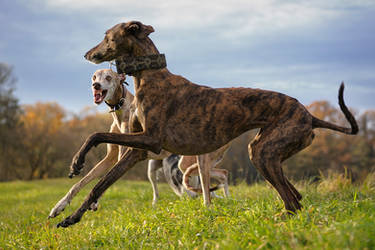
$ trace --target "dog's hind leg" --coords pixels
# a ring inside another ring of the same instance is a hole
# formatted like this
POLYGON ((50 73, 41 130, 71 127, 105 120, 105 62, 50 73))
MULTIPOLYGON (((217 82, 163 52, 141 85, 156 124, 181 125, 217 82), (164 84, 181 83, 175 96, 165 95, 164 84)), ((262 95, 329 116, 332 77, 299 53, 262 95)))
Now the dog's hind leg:
POLYGON ((96 202, 105 191, 124 174, 134 166, 138 162, 147 159, 147 152, 143 150, 133 149, 135 148, 129 148, 120 161, 116 163, 116 165, 97 183, 81 206, 74 213, 63 220, 62 222, 58 223, 57 227, 67 227, 76 223, 79 222, 85 212, 90 208, 91 204, 96 202))
POLYGON ((164 165, 161 164, 163 164, 162 160, 149 160, 148 163, 148 173, 147 171, 149 182, 150 180, 153 190, 153 198, 152 205, 155 205, 157 202, 159 198, 159 194, 157 184, 157 175, 156 171, 164 165))
POLYGON ((287 184, 291 190, 293 192, 295 196, 298 200, 299 202, 302 198, 302 196, 299 192, 294 186, 293 183, 292 185, 288 179, 286 179, 287 184))
POLYGON ((293 212, 299 209, 302 207, 299 201, 302 197, 299 193, 287 179, 284 175, 282 170, 281 163, 290 156, 298 152, 310 144, 312 140, 312 134, 311 125, 303 123, 299 123, 293 120, 288 124, 284 123, 281 128, 274 126, 269 127, 260 131, 251 144, 249 148, 250 158, 257 169, 265 178, 268 181, 275 187, 283 201, 287 210, 293 212))

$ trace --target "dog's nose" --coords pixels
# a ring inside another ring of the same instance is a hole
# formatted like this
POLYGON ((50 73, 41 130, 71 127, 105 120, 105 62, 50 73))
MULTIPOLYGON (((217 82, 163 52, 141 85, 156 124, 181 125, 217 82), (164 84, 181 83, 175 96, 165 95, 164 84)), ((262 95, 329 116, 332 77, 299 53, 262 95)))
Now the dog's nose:
POLYGON ((92 85, 95 90, 100 90, 101 88, 101 84, 97 82, 94 82, 96 83, 92 83, 94 84, 92 85))

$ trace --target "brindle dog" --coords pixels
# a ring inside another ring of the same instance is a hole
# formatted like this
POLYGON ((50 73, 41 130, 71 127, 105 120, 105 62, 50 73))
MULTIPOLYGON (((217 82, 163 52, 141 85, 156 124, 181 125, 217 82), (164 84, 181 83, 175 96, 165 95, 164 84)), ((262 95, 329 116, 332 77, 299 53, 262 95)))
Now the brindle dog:
MULTIPOLYGON (((88 138, 73 159, 71 167, 71 174, 78 174, 83 165, 86 153, 93 147, 101 143, 111 143, 130 147, 110 171, 98 182, 79 209, 57 225, 67 227, 79 221, 92 203, 96 202, 105 190, 138 162, 147 158, 147 149, 157 154, 163 149, 176 154, 187 155, 198 155, 214 151, 250 129, 260 128, 259 132, 249 146, 250 158, 260 173, 276 188, 288 211, 292 212, 301 208, 301 195, 286 178, 282 170, 281 163, 288 158, 311 144, 314 136, 313 128, 326 128, 349 134, 355 134, 359 131, 356 121, 345 105, 343 99, 344 84, 339 89, 339 104, 352 128, 341 127, 321 120, 311 115, 302 104, 295 99, 277 92, 248 88, 212 88, 195 84, 180 76, 170 73, 167 68, 157 69, 152 68, 129 72, 134 77, 135 93, 134 105, 135 109, 129 120, 131 134, 95 133, 88 138)), ((135 58, 160 54, 148 35, 155 29, 136 21, 130 22, 117 24, 106 32, 104 40, 86 54, 85 58, 94 63, 109 61, 122 57, 135 58)), ((203 187, 209 185, 209 180, 201 172, 206 172, 204 158, 197 160, 203 187)), ((209 193, 204 193, 205 203, 209 202, 209 193)))

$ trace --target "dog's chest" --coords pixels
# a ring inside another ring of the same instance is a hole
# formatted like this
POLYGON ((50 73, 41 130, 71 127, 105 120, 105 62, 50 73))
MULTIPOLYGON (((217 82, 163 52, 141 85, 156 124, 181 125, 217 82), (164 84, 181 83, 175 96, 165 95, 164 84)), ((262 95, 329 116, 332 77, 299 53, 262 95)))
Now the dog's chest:
POLYGON ((129 119, 128 113, 126 111, 125 113, 123 109, 121 109, 112 113, 113 119, 114 120, 116 124, 118 129, 119 129, 121 133, 127 133, 128 131, 127 127, 127 123, 129 119))

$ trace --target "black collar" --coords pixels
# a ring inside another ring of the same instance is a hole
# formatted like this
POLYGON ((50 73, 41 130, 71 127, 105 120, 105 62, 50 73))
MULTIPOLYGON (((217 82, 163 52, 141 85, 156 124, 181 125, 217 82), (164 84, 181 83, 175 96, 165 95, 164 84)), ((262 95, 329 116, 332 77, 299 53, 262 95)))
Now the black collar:
POLYGON ((154 54, 152 55, 133 57, 126 56, 116 59, 116 64, 117 72, 120 73, 124 73, 129 75, 133 75, 133 74, 142 70, 153 69, 158 69, 165 68, 167 65, 166 61, 165 56, 164 54, 154 54))
POLYGON ((105 103, 112 109, 109 112, 109 113, 114 112, 120 109, 121 109, 122 106, 125 102, 125 98, 126 94, 125 90, 125 86, 122 85, 122 89, 123 89, 122 93, 122 97, 120 99, 118 103, 113 105, 109 103, 106 100, 105 103))

